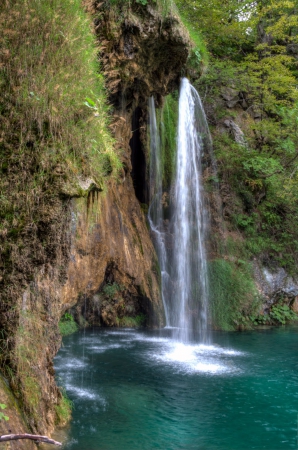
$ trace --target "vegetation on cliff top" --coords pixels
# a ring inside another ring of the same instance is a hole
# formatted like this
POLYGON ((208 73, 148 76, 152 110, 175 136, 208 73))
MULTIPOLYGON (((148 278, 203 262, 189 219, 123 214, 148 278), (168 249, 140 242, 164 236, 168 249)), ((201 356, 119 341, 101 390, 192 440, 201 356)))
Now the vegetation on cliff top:
POLYGON ((185 68, 186 72, 190 72, 190 75, 199 74, 197 73, 202 72, 207 68, 209 55, 205 43, 198 26, 191 21, 185 13, 182 0, 107 0, 106 3, 107 7, 111 7, 118 11, 118 15, 127 16, 131 14, 133 5, 138 5, 141 13, 142 7, 151 6, 159 12, 161 20, 161 26, 160 31, 162 31, 162 23, 164 20, 168 21, 175 16, 180 21, 189 37, 190 44, 187 68, 185 68))

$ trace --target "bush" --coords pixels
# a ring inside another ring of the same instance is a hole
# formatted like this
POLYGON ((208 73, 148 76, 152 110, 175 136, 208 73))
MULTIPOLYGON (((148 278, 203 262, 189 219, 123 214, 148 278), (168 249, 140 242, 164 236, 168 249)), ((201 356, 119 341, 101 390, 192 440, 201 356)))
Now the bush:
POLYGON ((269 314, 260 314, 256 316, 251 316, 250 318, 254 325, 258 325, 262 324, 269 325, 284 325, 289 322, 298 321, 298 315, 286 304, 284 304, 282 299, 272 306, 269 314))
POLYGON ((245 261, 239 260, 235 263, 222 259, 218 259, 210 262, 208 268, 210 289, 210 305, 213 323, 217 328, 228 331, 244 326, 250 326, 250 321, 247 317, 257 312, 259 308, 259 301, 254 282, 252 277, 251 268, 245 261))
POLYGON ((67 395, 63 391, 62 397, 58 405, 55 406, 56 418, 56 425, 64 425, 68 422, 71 417, 71 413, 73 408, 73 404, 71 400, 67 397, 67 395))
POLYGON ((118 323, 119 325, 119 327, 126 327, 133 328, 140 327, 144 325, 146 320, 146 316, 144 314, 140 314, 134 317, 125 316, 122 318, 120 318, 118 323))
POLYGON ((78 330, 78 326, 74 319, 72 315, 68 313, 65 313, 62 317, 59 323, 59 329, 62 336, 65 336, 73 333, 77 331, 78 330))

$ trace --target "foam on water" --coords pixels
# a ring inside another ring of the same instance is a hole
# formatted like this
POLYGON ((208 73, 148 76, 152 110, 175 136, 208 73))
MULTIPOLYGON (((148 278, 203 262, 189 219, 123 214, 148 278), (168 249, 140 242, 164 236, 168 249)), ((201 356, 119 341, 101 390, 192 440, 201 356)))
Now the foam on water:
POLYGON ((196 345, 187 345, 179 342, 175 342, 168 340, 167 345, 162 348, 158 351, 151 351, 148 353, 150 358, 155 360, 173 365, 177 370, 189 373, 201 372, 211 374, 232 374, 241 373, 241 369, 235 365, 234 361, 227 357, 244 355, 244 353, 230 349, 226 349, 218 346, 196 345))
POLYGON ((67 358, 65 361, 65 358, 61 358, 59 359, 63 359, 63 367, 67 369, 73 369, 80 370, 86 367, 87 367, 87 363, 83 361, 81 360, 83 359, 73 358, 67 358))
POLYGON ((135 331, 135 329, 125 329, 127 330, 119 331, 106 331, 106 334, 109 335, 114 336, 112 335, 117 335, 122 336, 120 335, 129 336, 135 336, 138 334, 135 331))
POLYGON ((120 343, 116 344, 112 344, 98 346, 100 345, 88 345, 88 350, 90 350, 93 352, 99 352, 101 353, 106 351, 123 347, 124 346, 120 343))
MULTIPOLYGON (((144 342, 148 343, 148 351, 144 354, 144 358, 172 365, 176 370, 188 373, 193 373, 198 372, 215 375, 226 374, 237 374, 241 373, 241 369, 235 365, 235 357, 245 356, 245 352, 241 352, 230 348, 225 348, 217 345, 195 344, 185 344, 175 340, 171 337, 159 336, 149 336, 142 333, 138 333, 134 330, 123 330, 115 331, 109 330, 104 334, 112 338, 114 334, 118 339, 118 343, 105 343, 103 346, 101 340, 93 340, 93 345, 89 344, 86 348, 90 351, 96 353, 103 353, 110 350, 122 348, 126 348, 139 342, 144 342)), ((70 363, 66 362, 65 367, 69 367, 70 363)), ((78 368, 83 367, 82 363, 78 368)))
POLYGON ((166 343, 170 342, 170 339, 165 337, 150 337, 140 334, 141 335, 137 335, 135 338, 136 341, 145 341, 151 343, 149 342, 156 343, 166 343))
POLYGON ((90 400, 95 401, 105 407, 107 403, 105 398, 103 396, 98 393, 86 388, 77 386, 74 384, 68 382, 65 386, 66 390, 76 397, 81 398, 85 400, 90 400))
POLYGON ((144 330, 129 332, 118 330, 118 336, 104 330, 87 330, 64 338, 69 348, 67 355, 65 351, 54 361, 59 384, 64 386, 74 404, 73 416, 68 439, 63 448, 71 450, 96 450, 100 448, 108 450, 197 449, 229 450, 276 449, 281 450, 296 449, 296 432, 298 387, 297 362, 298 330, 291 331, 282 329, 250 333, 214 333, 213 345, 203 344, 198 341, 178 342, 169 330, 151 331, 144 330), (110 348, 106 353, 94 351, 91 347, 110 348), (81 338, 90 336, 89 340, 82 350, 81 338), (77 371, 77 359, 84 363, 81 371, 77 371), (69 367, 70 360, 74 366, 69 367))

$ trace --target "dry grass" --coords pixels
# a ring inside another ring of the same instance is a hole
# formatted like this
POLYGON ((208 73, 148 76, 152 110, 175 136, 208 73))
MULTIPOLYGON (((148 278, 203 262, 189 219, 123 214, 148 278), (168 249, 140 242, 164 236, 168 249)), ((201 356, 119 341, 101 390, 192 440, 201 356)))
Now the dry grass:
POLYGON ((5 149, 11 150, 20 157, 30 149, 40 152, 39 165, 39 172, 46 170, 50 166, 62 165, 64 172, 79 172, 99 178, 120 167, 114 153, 113 140, 108 129, 109 117, 103 78, 98 72, 99 67, 96 54, 98 53, 90 27, 90 21, 83 11, 79 0, 50 0, 44 3, 37 0, 15 2, 8 0, 1 9, 0 26, 3 31, 0 38, 1 54, 0 66, 1 118, 2 125, 1 142, 5 149))

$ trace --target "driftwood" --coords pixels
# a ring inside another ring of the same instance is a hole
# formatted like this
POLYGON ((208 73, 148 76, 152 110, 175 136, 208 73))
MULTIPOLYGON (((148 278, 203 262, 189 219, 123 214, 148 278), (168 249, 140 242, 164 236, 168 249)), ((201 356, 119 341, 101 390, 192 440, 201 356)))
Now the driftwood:
POLYGON ((25 434, 17 434, 1 435, 0 438, 0 442, 15 440, 26 439, 34 440, 40 442, 61 446, 63 444, 61 443, 56 441, 48 438, 47 436, 35 435, 29 434, 23 433, 25 434))

